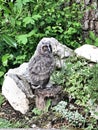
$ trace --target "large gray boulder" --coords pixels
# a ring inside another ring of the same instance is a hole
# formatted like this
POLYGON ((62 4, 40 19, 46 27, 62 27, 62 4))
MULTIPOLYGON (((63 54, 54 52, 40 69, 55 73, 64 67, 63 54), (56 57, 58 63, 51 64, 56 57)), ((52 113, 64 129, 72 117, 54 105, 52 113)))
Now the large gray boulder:
POLYGON ((98 47, 94 46, 95 45, 90 45, 86 44, 76 49, 75 52, 77 55, 78 56, 80 56, 93 62, 98 62, 98 47))
POLYGON ((28 65, 28 63, 24 63, 17 68, 13 69, 9 69, 7 73, 6 72, 4 79, 5 77, 2 88, 2 93, 9 102, 14 109, 21 112, 23 114, 25 114, 29 109, 29 101, 25 92, 22 91, 22 88, 21 90, 19 84, 20 82, 22 86, 22 82, 18 80, 17 82, 14 78, 13 79, 10 75, 9 77, 9 74, 13 74, 14 76, 17 75, 21 75, 25 72, 28 65))
POLYGON ((9 102, 14 109, 21 112, 23 114, 25 114, 29 109, 29 101, 26 96, 24 92, 18 87, 16 83, 11 77, 7 76, 6 77, 3 84, 2 89, 2 93, 9 102))

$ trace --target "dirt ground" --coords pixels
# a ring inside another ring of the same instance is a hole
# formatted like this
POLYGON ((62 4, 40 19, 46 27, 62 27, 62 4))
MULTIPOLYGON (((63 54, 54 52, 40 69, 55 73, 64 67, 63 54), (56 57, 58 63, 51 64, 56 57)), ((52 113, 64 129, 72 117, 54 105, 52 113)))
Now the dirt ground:
POLYGON ((33 111, 31 111, 24 115, 19 112, 15 111, 8 102, 9 101, 6 101, 1 105, 0 110, 0 118, 6 119, 11 122, 13 123, 18 121, 22 123, 23 124, 19 127, 23 128, 26 127, 32 128, 33 127, 48 128, 59 128, 59 127, 67 124, 66 120, 64 120, 60 118, 56 118, 54 114, 51 112, 49 112, 45 113, 39 117, 37 117, 31 112, 33 111))

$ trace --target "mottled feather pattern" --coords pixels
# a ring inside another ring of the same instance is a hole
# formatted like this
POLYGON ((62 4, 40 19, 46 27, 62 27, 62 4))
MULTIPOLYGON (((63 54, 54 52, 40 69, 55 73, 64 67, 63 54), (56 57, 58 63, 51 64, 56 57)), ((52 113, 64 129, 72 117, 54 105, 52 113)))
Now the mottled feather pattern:
POLYGON ((32 84, 30 85, 39 86, 42 88, 45 88, 49 81, 51 75, 54 70, 55 67, 55 63, 54 58, 52 52, 48 52, 48 49, 46 49, 46 52, 43 51, 42 48, 44 46, 48 48, 49 47, 51 46, 49 42, 47 44, 47 42, 45 43, 41 42, 39 43, 34 55, 33 55, 28 64, 28 70, 27 68, 28 76, 28 81, 32 84))

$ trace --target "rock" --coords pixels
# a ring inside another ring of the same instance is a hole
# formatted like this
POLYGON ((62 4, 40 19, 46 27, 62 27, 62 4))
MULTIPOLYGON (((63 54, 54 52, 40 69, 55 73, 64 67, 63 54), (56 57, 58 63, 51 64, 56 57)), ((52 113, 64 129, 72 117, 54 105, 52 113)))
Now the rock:
POLYGON ((43 38, 43 40, 48 41, 52 42, 51 43, 52 48, 53 52, 54 57, 55 55, 56 67, 58 68, 62 68, 64 65, 65 59, 70 56, 73 55, 73 50, 69 48, 65 45, 61 44, 58 40, 52 37, 50 38, 43 38))
POLYGON ((89 10, 86 10, 84 14, 84 17, 85 21, 89 19, 89 10))
POLYGON ((73 50, 69 48, 65 45, 61 44, 59 41, 54 38, 50 38, 51 43, 54 55, 56 55, 60 57, 62 59, 63 59, 72 55, 73 55, 73 50))
POLYGON ((88 30, 89 28, 89 20, 86 20, 84 23, 83 30, 88 30))
POLYGON ((29 109, 29 101, 26 97, 25 93, 20 90, 22 89, 19 89, 17 85, 14 81, 13 79, 8 76, 7 76, 4 81, 2 88, 2 93, 9 102, 14 109, 22 113, 23 114, 25 114, 29 109))
POLYGON ((98 62, 98 47, 97 47, 93 45, 90 45, 86 44, 76 49, 75 52, 77 55, 85 58, 93 62, 98 62))
POLYGON ((3 84, 2 89, 2 93, 8 101, 13 108, 18 111, 22 113, 23 114, 25 114, 29 109, 29 98, 31 97, 33 98, 34 96, 30 87, 30 85, 29 85, 17 77, 18 76, 22 75, 26 70, 27 66, 28 68, 28 63, 24 63, 18 67, 14 69, 9 69, 7 73, 5 75, 3 84))
POLYGON ((13 79, 18 88, 19 88, 26 94, 27 98, 33 98, 34 96, 31 89, 30 84, 25 80, 27 79, 22 79, 22 76, 25 72, 28 66, 28 63, 24 63, 18 67, 13 69, 9 69, 7 73, 5 75, 5 80, 7 76, 8 77, 9 77, 13 79))
POLYGON ((94 21, 92 19, 89 24, 90 24, 90 30, 94 30, 94 21))
POLYGON ((85 5, 88 5, 90 1, 91 0, 84 0, 85 5))
POLYGON ((28 66, 28 63, 26 62, 22 64, 18 67, 13 69, 9 69, 7 73, 5 74, 10 73, 20 75, 22 75, 26 70, 28 66))

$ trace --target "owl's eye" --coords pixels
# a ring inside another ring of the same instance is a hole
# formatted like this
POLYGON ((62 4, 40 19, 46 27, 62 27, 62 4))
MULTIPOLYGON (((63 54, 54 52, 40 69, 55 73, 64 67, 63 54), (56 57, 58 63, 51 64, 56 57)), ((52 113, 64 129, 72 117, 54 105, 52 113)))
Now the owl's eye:
POLYGON ((44 52, 48 51, 48 46, 43 46, 42 48, 44 52))
POLYGON ((51 45, 46 45, 42 47, 43 52, 45 52, 52 53, 52 49, 51 45))

